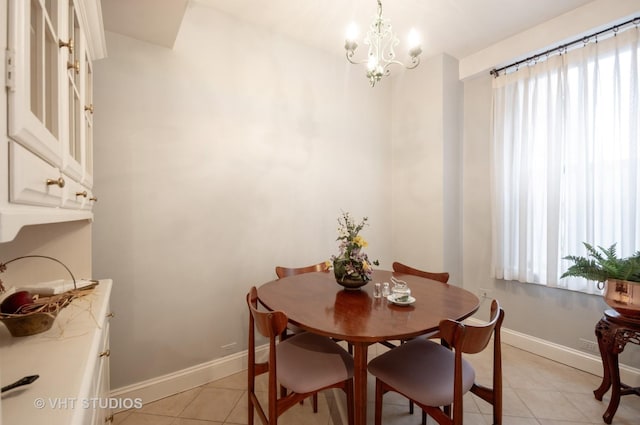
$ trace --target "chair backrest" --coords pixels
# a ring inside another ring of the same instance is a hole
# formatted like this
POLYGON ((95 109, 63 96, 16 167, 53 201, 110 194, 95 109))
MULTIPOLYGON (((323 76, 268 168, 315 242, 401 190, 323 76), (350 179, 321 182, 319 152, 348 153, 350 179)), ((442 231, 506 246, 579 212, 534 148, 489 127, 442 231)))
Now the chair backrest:
POLYGON ((258 298, 256 286, 254 286, 247 295, 247 303, 250 313, 250 334, 252 331, 254 326, 263 336, 273 339, 284 331, 287 325, 288 318, 284 312, 280 311, 262 311, 258 310, 258 298))
POLYGON ((473 354, 483 351, 486 347, 494 334, 499 334, 504 317, 504 311, 499 305, 497 301, 493 299, 491 307, 490 319, 487 323, 480 325, 467 325, 453 320, 447 319, 440 322, 440 334, 451 347, 464 353, 473 354))
POLYGON ((504 319, 504 311, 499 305, 497 301, 493 300, 491 306, 490 320, 484 325, 468 325, 451 320, 444 320, 440 322, 440 335, 453 349, 455 353, 454 374, 453 425, 462 425, 462 419, 463 415, 462 402, 463 395, 462 390, 462 353, 475 354, 485 349, 493 336, 493 367, 492 388, 487 387, 474 383, 470 391, 493 405, 493 424, 502 424, 502 371, 500 330, 504 319))
POLYGON ((429 272, 417 269, 406 265, 399 262, 393 262, 392 267, 395 272, 409 274, 437 281, 444 283, 448 283, 449 277, 449 273, 445 272, 437 273, 429 272))
POLYGON ((323 262, 316 264, 302 267, 294 268, 289 268, 280 266, 276 266, 275 269, 277 277, 279 278, 306 273, 322 271, 327 271, 329 267, 328 262, 323 262))

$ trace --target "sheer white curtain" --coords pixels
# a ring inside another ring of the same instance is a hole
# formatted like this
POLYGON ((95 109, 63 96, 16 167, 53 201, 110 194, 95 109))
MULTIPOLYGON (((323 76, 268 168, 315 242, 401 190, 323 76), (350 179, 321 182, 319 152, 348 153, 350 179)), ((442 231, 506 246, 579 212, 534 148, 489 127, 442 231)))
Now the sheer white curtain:
POLYGON ((493 266, 495 278, 542 284, 590 293, 599 293, 594 283, 577 278, 558 279, 569 264, 560 258, 570 254, 585 255, 583 241, 607 247, 616 242, 619 255, 630 255, 640 249, 640 194, 639 157, 640 130, 639 83, 640 65, 638 61, 640 29, 632 28, 622 33, 494 79, 493 98, 492 173, 493 266))

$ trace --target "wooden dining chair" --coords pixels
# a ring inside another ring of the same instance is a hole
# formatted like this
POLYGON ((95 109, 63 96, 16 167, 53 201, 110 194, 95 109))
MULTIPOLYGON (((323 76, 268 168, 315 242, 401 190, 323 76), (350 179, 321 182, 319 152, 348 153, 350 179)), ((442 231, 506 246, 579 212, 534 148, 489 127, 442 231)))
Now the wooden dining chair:
MULTIPOLYGON (((417 276, 447 284, 449 279, 449 273, 445 272, 431 272, 418 269, 399 262, 393 262, 392 267, 394 272, 402 273, 417 276)), ((389 341, 382 341, 379 343, 389 348, 395 348, 397 345, 389 341)), ((425 336, 431 339, 441 337, 437 331, 425 336)), ((409 402, 409 410, 410 414, 414 414, 414 407, 413 402, 409 402)), ((406 342, 404 339, 399 342, 402 343, 406 342)))
MULTIPOLYGON (((305 273, 320 272, 322 271, 327 272, 329 269, 329 265, 327 262, 323 262, 312 265, 301 267, 294 268, 290 267, 276 266, 275 269, 276 274, 279 279, 286 277, 305 273)), ((302 331, 297 327, 295 325, 289 324, 283 333, 282 338, 286 338, 289 334, 294 333, 294 334, 302 331)), ((352 355, 352 346, 350 343, 348 346, 348 350, 352 355)))
MULTIPOLYGON (((300 274, 324 271, 328 271, 329 265, 325 262, 315 264, 301 267, 293 267, 275 266, 275 272, 279 280, 280 279, 286 277, 300 274)), ((289 323, 280 337, 285 340, 290 335, 302 332, 302 330, 293 324, 289 323)), ((317 412, 318 407, 317 400, 317 395, 314 394, 312 400, 314 412, 317 412)), ((349 352, 351 353, 352 349, 349 345, 349 352)), ((284 388, 283 390, 282 389, 284 395, 284 388)))
POLYGON ((352 357, 341 347, 329 338, 308 332, 300 333, 278 342, 278 337, 287 325, 288 319, 283 311, 258 311, 258 302, 257 289, 252 287, 246 298, 249 311, 248 378, 248 424, 254 425, 254 413, 257 413, 264 425, 277 425, 278 417, 300 401, 321 391, 331 388, 340 388, 346 392, 349 424, 353 424, 353 403, 354 399, 353 378, 354 366, 352 357), (255 377, 268 372, 268 406, 264 407, 260 404, 255 389, 255 377), (268 360, 260 363, 256 359, 256 330, 263 336, 269 339, 269 347, 268 360), (278 390, 278 384, 289 390, 283 395, 278 390))
POLYGON ((493 425, 502 425, 502 379, 500 330, 504 317, 504 312, 496 300, 492 300, 490 321, 483 325, 473 326, 447 319, 440 322, 439 328, 442 338, 446 340, 451 349, 432 341, 422 338, 417 338, 387 352, 370 361, 367 370, 376 377, 375 408, 375 425, 381 425, 383 395, 390 391, 399 393, 411 400, 423 409, 423 424, 427 424, 425 412, 441 425, 463 425, 463 395, 469 390, 493 406, 493 425), (463 358, 462 353, 474 354, 483 351, 489 344, 493 336, 493 367, 492 388, 475 383, 475 372, 471 364, 463 358))
MULTIPOLYGON (((422 270, 411 267, 399 262, 393 262, 392 267, 394 272, 407 274, 417 276, 447 284, 449 279, 449 273, 445 272, 435 273, 422 270)), ((393 348, 397 347, 397 345, 389 341, 382 341, 379 343, 389 348, 393 348)), ((429 338, 439 338, 439 333, 435 332, 426 336, 429 338)), ((413 413, 413 409, 411 405, 410 412, 413 413)), ((405 341, 399 341, 402 343, 405 341)))
MULTIPOLYGON (((312 265, 294 268, 292 267, 275 266, 275 272, 278 278, 279 279, 299 274, 316 272, 323 271, 327 271, 329 267, 326 262, 323 262, 312 265)), ((289 323, 287 327, 281 336, 282 339, 286 339, 289 335, 301 332, 301 329, 290 323, 289 323)))
MULTIPOLYGON (((407 274, 425 278, 443 283, 448 284, 449 277, 449 273, 445 272, 441 272, 435 273, 422 270, 411 267, 399 262, 393 262, 392 267, 394 272, 407 274)), ((388 341, 384 341, 380 343, 390 348, 395 348, 396 345, 388 341)), ((438 332, 435 332, 426 336, 430 338, 439 338, 438 332)))
POLYGON ((449 273, 445 272, 441 272, 437 273, 425 271, 411 267, 399 262, 393 262, 392 267, 394 272, 403 273, 417 276, 432 280, 438 281, 444 283, 448 283, 449 277, 449 273))
POLYGON ((275 271, 278 278, 283 278, 289 276, 307 273, 323 271, 328 271, 329 266, 326 262, 322 262, 317 264, 301 267, 294 268, 290 267, 276 266, 275 271))

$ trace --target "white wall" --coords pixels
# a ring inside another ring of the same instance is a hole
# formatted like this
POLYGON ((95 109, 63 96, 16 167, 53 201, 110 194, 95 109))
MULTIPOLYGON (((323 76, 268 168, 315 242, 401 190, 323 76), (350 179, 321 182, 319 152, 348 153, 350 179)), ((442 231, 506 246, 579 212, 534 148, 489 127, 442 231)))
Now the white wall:
POLYGON ((363 231, 370 244, 367 252, 388 267, 391 261, 390 166, 389 81, 370 89, 363 68, 347 64, 343 57, 330 55, 243 23, 203 6, 190 4, 173 51, 108 32, 109 57, 95 64, 95 188, 100 200, 95 209, 94 240, 94 276, 114 278, 111 364, 113 389, 175 371, 245 349, 247 328, 245 295, 250 287, 275 278, 274 265, 298 266, 325 260, 337 251, 336 222, 341 210, 349 211, 357 218, 368 215, 371 225, 363 231), (229 352, 220 346, 236 342, 229 352))
POLYGON ((447 55, 440 55, 424 61, 413 71, 400 74, 394 80, 392 116, 392 144, 393 148, 392 167, 392 209, 393 221, 392 243, 394 259, 416 267, 436 272, 447 271, 451 274, 451 282, 457 284, 462 283, 461 262, 460 180, 461 168, 459 123, 460 119, 461 84, 457 79, 458 67, 457 60, 447 55))

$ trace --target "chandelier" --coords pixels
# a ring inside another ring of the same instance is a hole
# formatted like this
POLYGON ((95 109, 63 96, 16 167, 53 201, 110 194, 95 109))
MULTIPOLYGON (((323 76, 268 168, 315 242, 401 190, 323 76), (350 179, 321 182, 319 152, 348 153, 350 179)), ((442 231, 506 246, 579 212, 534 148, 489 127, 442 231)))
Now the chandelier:
POLYGON ((419 65, 420 61, 419 56, 422 52, 417 32, 413 29, 409 35, 410 50, 409 48, 410 64, 406 65, 396 59, 394 48, 399 44, 399 40, 393 32, 390 22, 382 18, 382 7, 381 0, 377 0, 378 5, 377 12, 377 16, 371 24, 364 40, 364 43, 369 46, 368 55, 368 59, 358 60, 353 59, 358 45, 355 40, 357 31, 354 24, 351 24, 348 30, 345 43, 346 57, 349 62, 353 64, 367 64, 367 76, 372 88, 384 76, 390 75, 390 65, 394 64, 401 65, 408 69, 414 69, 419 65))

